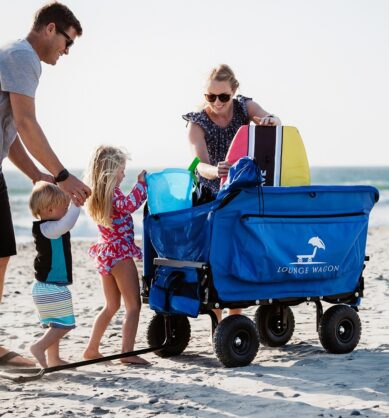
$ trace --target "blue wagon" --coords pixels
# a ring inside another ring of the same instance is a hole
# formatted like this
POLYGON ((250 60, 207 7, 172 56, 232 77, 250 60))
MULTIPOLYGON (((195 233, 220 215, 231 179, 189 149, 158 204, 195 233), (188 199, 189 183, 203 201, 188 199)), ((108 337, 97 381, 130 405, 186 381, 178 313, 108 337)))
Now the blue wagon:
POLYGON ((291 307, 307 301, 315 302, 319 338, 324 348, 330 353, 348 353, 358 345, 361 332, 361 325, 357 312, 364 289, 363 274, 369 213, 379 197, 377 189, 369 186, 330 186, 262 187, 257 177, 248 175, 239 176, 222 190, 217 199, 205 204, 178 211, 144 216, 144 251, 143 298, 156 313, 149 324, 147 336, 150 346, 165 346, 155 353, 163 357, 177 355, 184 351, 190 339, 190 326, 188 318, 208 313, 212 320, 214 350, 221 363, 227 367, 250 365, 257 353, 260 344, 276 347, 286 344, 294 332, 295 323, 291 307), (243 315, 228 316, 219 323, 212 310, 216 308, 244 308, 258 305, 254 321, 243 315), (334 304, 323 313, 322 301, 334 304))

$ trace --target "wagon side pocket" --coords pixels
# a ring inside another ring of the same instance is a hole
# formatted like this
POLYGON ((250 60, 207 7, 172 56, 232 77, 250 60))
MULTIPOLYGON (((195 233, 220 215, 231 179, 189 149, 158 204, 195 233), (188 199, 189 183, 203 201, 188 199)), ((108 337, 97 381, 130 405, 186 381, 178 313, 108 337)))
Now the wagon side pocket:
POLYGON ((319 216, 287 217, 248 215, 243 215, 237 223, 232 240, 232 254, 230 268, 232 273, 237 279, 250 282, 263 283, 323 280, 335 279, 341 276, 354 275, 359 276, 363 265, 367 231, 368 217, 362 214, 338 216, 319 216))
POLYGON ((156 251, 159 257, 179 260, 194 261, 207 261, 209 258, 209 252, 212 218, 213 213, 212 210, 213 201, 211 203, 175 212, 169 212, 158 215, 151 215, 146 218, 145 222, 152 244, 156 251))
POLYGON ((183 268, 176 268, 164 266, 159 266, 156 271, 154 279, 151 286, 149 300, 150 308, 160 313, 173 314, 180 314, 192 317, 197 317, 200 309, 199 284, 198 274, 196 269, 187 267, 183 268))

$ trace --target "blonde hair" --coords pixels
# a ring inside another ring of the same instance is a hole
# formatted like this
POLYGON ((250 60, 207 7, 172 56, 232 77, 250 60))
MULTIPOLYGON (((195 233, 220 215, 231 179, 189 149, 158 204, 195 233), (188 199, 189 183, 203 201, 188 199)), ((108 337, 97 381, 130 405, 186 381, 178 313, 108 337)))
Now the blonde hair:
POLYGON ((101 225, 108 227, 112 227, 112 200, 113 194, 117 181, 118 172, 121 166, 125 164, 129 157, 126 152, 118 148, 110 146, 103 145, 98 147, 91 159, 85 181, 92 188, 92 193, 86 203, 86 208, 88 213, 95 222, 101 225))
POLYGON ((208 81, 216 80, 217 81, 225 81, 229 82, 230 85, 233 92, 234 92, 238 89, 239 85, 238 81, 235 77, 235 75, 231 68, 227 65, 225 64, 221 64, 212 69, 209 74, 207 80, 208 81))
POLYGON ((41 218, 41 211, 50 207, 57 207, 63 205, 67 205, 71 202, 69 196, 64 193, 57 185, 43 181, 38 181, 35 185, 30 196, 29 203, 29 207, 32 213, 35 218, 41 218))

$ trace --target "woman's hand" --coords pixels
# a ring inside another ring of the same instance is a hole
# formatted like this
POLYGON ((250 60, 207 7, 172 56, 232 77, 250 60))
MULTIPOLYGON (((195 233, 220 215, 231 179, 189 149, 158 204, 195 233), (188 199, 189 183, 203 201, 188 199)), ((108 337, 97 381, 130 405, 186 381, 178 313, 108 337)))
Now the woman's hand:
POLYGON ((254 123, 261 126, 274 126, 278 124, 278 118, 277 118, 273 115, 267 115, 263 117, 254 116, 253 119, 254 123))
POLYGON ((147 171, 143 170, 138 174, 137 180, 139 181, 137 182, 141 182, 145 183, 145 178, 146 172, 147 171))
POLYGON ((231 166, 227 161, 222 161, 217 163, 217 176, 218 178, 225 177, 228 175, 229 170, 231 166))

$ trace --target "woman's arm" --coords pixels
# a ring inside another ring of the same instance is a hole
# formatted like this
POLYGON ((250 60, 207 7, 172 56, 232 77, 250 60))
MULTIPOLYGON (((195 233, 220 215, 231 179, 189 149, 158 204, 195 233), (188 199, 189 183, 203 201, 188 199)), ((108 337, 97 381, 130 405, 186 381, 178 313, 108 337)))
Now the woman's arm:
POLYGON ((57 221, 48 221, 40 225, 41 233, 47 238, 52 239, 56 239, 60 237, 67 232, 73 228, 77 220, 80 213, 80 207, 76 207, 72 202, 68 211, 64 216, 64 217, 57 221))
POLYGON ((281 121, 278 117, 267 112, 257 103, 253 101, 247 101, 247 107, 248 113, 250 120, 259 125, 265 126, 269 126, 282 125, 281 121))
POLYGON ((188 137, 191 151, 193 156, 196 156, 200 158, 201 162, 198 164, 197 169, 201 176, 207 179, 211 180, 222 177, 227 175, 230 166, 227 162, 223 161, 218 163, 216 167, 211 165, 209 160, 209 156, 205 142, 204 131, 198 124, 190 123, 189 128, 188 137))

